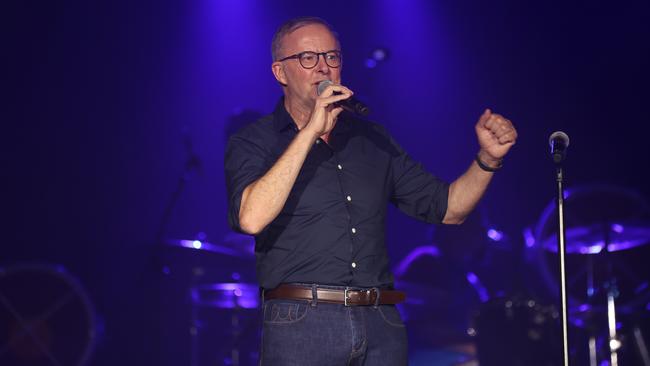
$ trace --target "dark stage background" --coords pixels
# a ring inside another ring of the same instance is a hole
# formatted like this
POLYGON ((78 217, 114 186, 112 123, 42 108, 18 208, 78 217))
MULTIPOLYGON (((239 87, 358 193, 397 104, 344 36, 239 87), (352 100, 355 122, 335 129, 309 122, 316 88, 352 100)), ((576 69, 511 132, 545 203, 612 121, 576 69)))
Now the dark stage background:
MULTIPOLYGON (((198 334, 201 364, 221 364, 231 348, 242 348, 242 365, 257 344, 255 310, 238 310, 242 343, 231 341, 230 326, 234 310, 218 306, 196 307, 188 293, 191 284, 255 282, 254 263, 249 257, 172 246, 172 239, 202 240, 244 252, 249 241, 232 235, 226 223, 226 199, 222 163, 227 131, 235 124, 271 111, 281 93, 270 71, 270 43, 273 32, 282 21, 301 14, 326 18, 340 34, 344 56, 343 82, 373 109, 370 118, 385 125, 408 152, 438 176, 451 181, 465 170, 478 150, 473 125, 486 106, 514 121, 520 136, 479 207, 466 224, 458 228, 435 228, 412 220, 392 209, 389 219, 388 244, 395 267, 418 246, 440 251, 406 268, 402 279, 425 304, 402 308, 410 324, 412 362, 440 357, 447 344, 466 344, 464 319, 488 314, 485 303, 498 308, 500 299, 532 299, 549 306, 557 302, 548 280, 549 257, 535 244, 553 233, 553 222, 538 224, 555 191, 554 168, 548 152, 548 135, 563 129, 572 139, 565 167, 565 181, 570 190, 583 193, 574 226, 593 224, 632 190, 638 194, 606 220, 609 225, 634 210, 640 243, 649 241, 645 201, 650 199, 649 103, 650 99, 650 4, 646 1, 605 2, 491 1, 231 1, 206 0, 179 2, 18 2, 3 12, 5 109, 2 114, 3 206, 4 213, 0 261, 3 271, 38 263, 46 278, 51 265, 62 265, 83 287, 96 313, 93 365, 191 364, 191 308, 195 308, 206 332, 198 334), (437 306, 440 296, 455 299, 453 322, 444 315, 449 308, 437 306), (386 60, 370 60, 378 47, 387 50, 386 60), (166 209, 177 197, 164 225, 166 209), (582 220, 588 211, 598 218, 582 220)), ((622 329, 638 323, 648 339, 646 290, 648 251, 644 245, 617 253, 617 264, 633 274, 622 282, 622 303, 642 299, 622 319, 622 329)), ((10 289, 19 297, 42 292, 43 281, 22 279, 10 289)), ((585 269, 586 255, 572 254, 569 271, 574 275, 585 269)), ((18 363, 15 348, 0 348, 0 365, 18 363)), ((67 325, 49 326, 49 339, 66 338, 67 325)), ((0 333, 15 334, 10 315, 3 315, 0 333)), ((583 346, 584 325, 575 327, 576 350, 583 346)), ((557 335, 542 333, 544 340, 559 346, 557 335)), ((39 356, 19 365, 47 365, 39 356)), ((599 269, 614 260, 596 256, 599 269)))

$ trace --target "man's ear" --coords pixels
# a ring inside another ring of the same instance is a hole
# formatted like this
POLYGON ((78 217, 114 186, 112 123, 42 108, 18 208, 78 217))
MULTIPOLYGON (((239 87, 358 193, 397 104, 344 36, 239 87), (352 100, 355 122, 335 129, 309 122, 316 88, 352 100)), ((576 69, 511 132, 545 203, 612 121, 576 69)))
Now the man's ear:
POLYGON ((284 65, 280 62, 274 62, 272 65, 272 71, 278 83, 282 85, 283 86, 287 86, 287 80, 286 75, 284 69, 284 65))

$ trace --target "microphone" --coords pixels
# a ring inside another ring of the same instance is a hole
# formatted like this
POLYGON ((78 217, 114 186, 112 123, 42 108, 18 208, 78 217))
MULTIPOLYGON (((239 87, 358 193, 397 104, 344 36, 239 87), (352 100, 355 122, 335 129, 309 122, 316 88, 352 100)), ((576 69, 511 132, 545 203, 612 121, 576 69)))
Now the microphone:
MULTIPOLYGON (((361 116, 367 116, 370 111, 368 107, 363 103, 353 97, 337 102, 336 105, 341 107, 350 112, 357 114, 361 116)), ((328 86, 334 83, 330 80, 324 80, 319 83, 317 90, 318 95, 321 95, 322 93, 328 86)))
POLYGON ((570 140, 568 135, 561 131, 556 131, 551 134, 549 138, 549 143, 551 150, 551 154, 554 162, 557 164, 561 163, 565 159, 566 153, 566 149, 568 148, 570 140))

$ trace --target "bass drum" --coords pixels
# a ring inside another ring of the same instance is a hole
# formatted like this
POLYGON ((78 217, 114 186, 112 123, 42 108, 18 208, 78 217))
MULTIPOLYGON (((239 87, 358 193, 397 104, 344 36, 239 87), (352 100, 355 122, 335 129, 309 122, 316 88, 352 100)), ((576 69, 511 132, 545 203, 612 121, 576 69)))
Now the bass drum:
POLYGON ((532 298, 495 298, 483 304, 475 315, 472 326, 468 331, 474 336, 477 349, 478 358, 481 366, 552 366, 561 364, 562 356, 557 345, 557 340, 562 338, 559 332, 559 314, 555 307, 541 304, 533 299, 532 298))
POLYGON ((29 264, 0 269, 0 325, 4 328, 0 332, 0 365, 24 366, 59 365, 72 365, 81 366, 89 364, 96 340, 96 318, 94 309, 85 291, 79 282, 60 266, 29 264))

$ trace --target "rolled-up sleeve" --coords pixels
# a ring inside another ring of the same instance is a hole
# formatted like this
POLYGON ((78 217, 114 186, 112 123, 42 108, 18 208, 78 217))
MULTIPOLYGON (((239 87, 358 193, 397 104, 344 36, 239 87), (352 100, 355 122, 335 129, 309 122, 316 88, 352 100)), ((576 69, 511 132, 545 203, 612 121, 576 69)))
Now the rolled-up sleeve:
POLYGON ((391 172, 393 187, 390 199, 393 204, 406 214, 419 220, 431 223, 441 223, 447 211, 449 184, 433 175, 424 169, 421 164, 415 161, 386 133, 393 149, 393 157, 391 163, 391 172))
POLYGON ((243 232, 240 226, 239 219, 239 214, 242 196, 244 189, 249 185, 265 174, 268 169, 267 164, 267 160, 268 154, 263 147, 256 143, 244 134, 237 134, 230 137, 226 149, 224 163, 226 184, 228 199, 228 222, 232 229, 238 232, 243 232))

